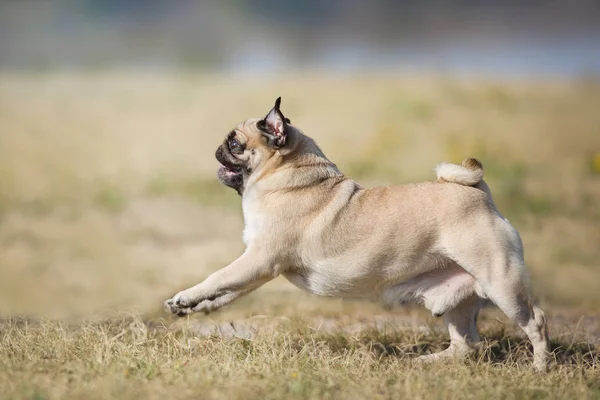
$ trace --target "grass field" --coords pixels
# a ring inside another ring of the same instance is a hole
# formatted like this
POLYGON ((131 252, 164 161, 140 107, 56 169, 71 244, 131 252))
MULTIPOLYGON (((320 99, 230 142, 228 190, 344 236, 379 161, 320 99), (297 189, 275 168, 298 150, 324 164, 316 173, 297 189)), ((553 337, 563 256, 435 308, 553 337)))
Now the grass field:
POLYGON ((302 75, 272 78, 248 78, 193 74, 142 74, 129 72, 20 74, 0 72, 0 398, 289 398, 600 398, 600 93, 600 82, 587 80, 543 81, 498 81, 416 76, 397 77, 302 75), (318 141, 325 153, 346 173, 366 185, 393 184, 432 179, 434 164, 473 156, 482 160, 498 207, 520 231, 537 296, 549 317, 556 367, 544 377, 529 371, 530 349, 520 332, 493 307, 483 310, 479 326, 487 340, 478 356, 463 364, 419 366, 411 358, 443 348, 449 340, 440 321, 415 308, 386 311, 375 304, 313 297, 278 279, 219 313, 176 320, 162 313, 162 301, 205 277, 242 253, 240 197, 217 182, 214 151, 234 124, 250 116, 263 116, 279 94, 283 96, 282 109, 292 122, 318 141))

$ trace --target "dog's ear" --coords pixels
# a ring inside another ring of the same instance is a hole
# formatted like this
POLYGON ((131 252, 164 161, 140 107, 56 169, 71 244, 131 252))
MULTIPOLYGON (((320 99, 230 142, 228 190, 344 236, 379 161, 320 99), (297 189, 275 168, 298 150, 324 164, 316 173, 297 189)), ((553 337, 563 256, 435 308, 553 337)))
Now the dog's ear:
POLYGON ((284 146, 287 138, 289 119, 285 118, 281 111, 280 112, 281 97, 276 99, 274 107, 269 112, 266 117, 258 122, 258 127, 267 138, 269 145, 275 148, 279 148, 284 146))

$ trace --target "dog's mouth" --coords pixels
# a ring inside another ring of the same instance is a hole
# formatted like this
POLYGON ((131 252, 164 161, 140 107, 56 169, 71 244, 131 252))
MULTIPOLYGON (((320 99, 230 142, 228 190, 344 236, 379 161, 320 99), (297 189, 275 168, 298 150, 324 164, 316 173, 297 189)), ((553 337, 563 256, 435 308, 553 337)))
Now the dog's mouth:
POLYGON ((225 156, 223 146, 219 146, 215 154, 216 158, 220 165, 217 174, 219 181, 225 185, 234 189, 241 195, 244 184, 244 171, 243 166, 232 163, 228 158, 231 158, 231 155, 225 156))
POLYGON ((233 177, 237 175, 241 175, 242 173, 242 168, 240 167, 221 164, 220 165, 219 170, 219 174, 221 174, 228 177, 233 177))

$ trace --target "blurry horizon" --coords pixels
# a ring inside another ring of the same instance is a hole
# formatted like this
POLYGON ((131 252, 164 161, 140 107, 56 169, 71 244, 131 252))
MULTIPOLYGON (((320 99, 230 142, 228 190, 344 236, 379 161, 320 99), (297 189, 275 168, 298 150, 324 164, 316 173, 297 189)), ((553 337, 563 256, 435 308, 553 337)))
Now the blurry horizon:
POLYGON ((233 74, 283 72, 311 69, 339 72, 357 72, 416 71, 428 73, 475 74, 506 76, 600 76, 600 3, 596 1, 534 1, 526 2, 460 1, 456 2, 375 0, 371 1, 266 0, 206 1, 181 1, 55 0, 51 1, 0 1, 0 68, 7 70, 29 70, 129 68, 144 70, 198 69, 233 74))

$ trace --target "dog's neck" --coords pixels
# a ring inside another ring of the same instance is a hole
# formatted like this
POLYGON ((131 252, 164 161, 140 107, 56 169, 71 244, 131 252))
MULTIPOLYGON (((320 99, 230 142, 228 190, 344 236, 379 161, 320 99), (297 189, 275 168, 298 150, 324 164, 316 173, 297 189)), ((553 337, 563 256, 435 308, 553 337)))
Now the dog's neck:
POLYGON ((254 189, 270 191, 275 190, 279 191, 283 190, 287 191, 305 188, 321 184, 331 179, 341 180, 345 179, 344 175, 340 172, 336 165, 327 158, 312 138, 308 137, 295 128, 287 147, 273 154, 261 169, 254 172, 245 184, 244 194, 254 189))

